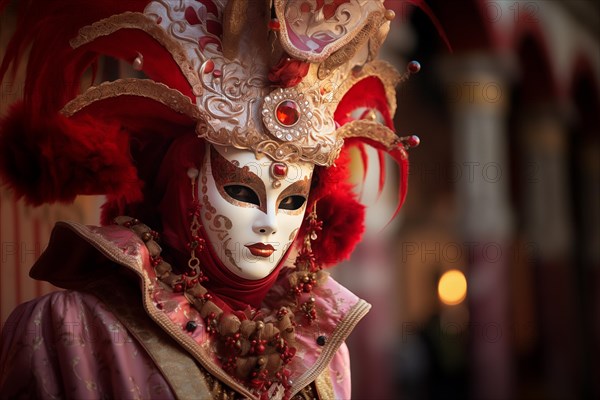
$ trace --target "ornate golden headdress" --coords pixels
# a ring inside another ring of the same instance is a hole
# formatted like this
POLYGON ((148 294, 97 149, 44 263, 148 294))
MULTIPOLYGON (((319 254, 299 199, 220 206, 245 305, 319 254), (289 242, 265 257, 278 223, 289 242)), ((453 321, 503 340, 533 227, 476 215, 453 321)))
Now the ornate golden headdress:
MULTIPOLYGON (((371 77, 377 78, 384 89, 389 116, 395 111, 395 86, 401 77, 389 64, 373 60, 387 33, 394 12, 384 10, 383 1, 357 0, 326 2, 319 0, 274 0, 271 12, 268 1, 249 2, 245 0, 217 1, 159 1, 150 1, 142 12, 127 12, 111 16, 84 27, 70 43, 76 49, 122 30, 141 30, 161 44, 170 54, 192 90, 193 99, 160 84, 133 79, 110 83, 90 90, 66 105, 63 111, 69 116, 94 102, 110 96, 137 93, 166 103, 197 120, 197 134, 212 143, 252 150, 258 154, 263 153, 278 161, 302 160, 325 166, 331 165, 337 157, 345 137, 365 137, 388 147, 397 145, 398 141, 392 130, 378 121, 367 119, 353 121, 337 127, 334 115, 339 103, 352 87, 362 80, 371 77), (280 77, 287 74, 286 81, 280 77)), ((132 60, 141 71, 153 55, 140 53, 132 60)))
POLYGON ((323 166, 332 166, 346 140, 365 143, 391 155, 401 166, 400 205, 406 192, 407 160, 405 148, 417 143, 416 137, 400 138, 394 134, 392 117, 396 107, 395 87, 410 72, 418 71, 418 63, 411 64, 408 73, 402 76, 390 65, 374 59, 389 29, 394 12, 385 8, 382 0, 156 0, 84 2, 66 0, 38 3, 28 0, 19 4, 23 7, 16 32, 0 67, 0 79, 30 44, 24 102, 15 106, 2 123, 3 152, 0 173, 31 204, 72 200, 76 194, 105 194, 123 204, 141 200, 143 187, 147 187, 153 170, 143 165, 148 147, 166 147, 174 137, 191 130, 210 143, 247 149, 281 162, 302 160, 323 166), (79 93, 81 75, 102 55, 129 61, 140 77, 102 82, 79 93), (18 152, 5 150, 20 144, 18 152))

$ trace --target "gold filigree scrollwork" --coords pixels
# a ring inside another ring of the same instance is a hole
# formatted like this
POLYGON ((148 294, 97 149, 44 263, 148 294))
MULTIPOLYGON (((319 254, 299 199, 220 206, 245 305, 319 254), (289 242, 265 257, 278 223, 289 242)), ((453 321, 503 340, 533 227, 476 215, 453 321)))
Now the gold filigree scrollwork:
POLYGON ((275 0, 274 3, 277 16, 282 26, 280 30, 282 47, 292 56, 312 62, 321 62, 352 41, 355 36, 365 25, 371 14, 375 12, 383 13, 385 9, 382 1, 366 0, 349 0, 344 3, 336 5, 333 11, 326 14, 324 8, 315 1, 297 0, 275 0))
POLYGON ((364 44, 368 40, 373 37, 378 30, 382 23, 386 21, 382 12, 374 12, 369 17, 366 23, 358 33, 343 47, 336 51, 321 64, 318 71, 318 79, 324 79, 332 73, 332 71, 336 69, 350 60, 364 44))
POLYGON ((237 61, 222 64, 221 69, 222 76, 216 77, 212 74, 204 74, 201 80, 205 95, 198 99, 209 117, 208 121, 211 125, 216 126, 221 125, 224 121, 230 124, 243 126, 247 124, 248 120, 251 116, 251 108, 248 100, 263 97, 263 92, 264 82, 262 81, 258 72, 252 74, 252 70, 248 71, 237 61))
POLYGON ((256 130, 236 128, 234 134, 224 129, 216 131, 209 125, 200 119, 197 124, 196 131, 198 137, 202 138, 214 144, 239 148, 254 151, 257 157, 265 155, 276 161, 287 162, 307 161, 317 165, 328 166, 332 165, 339 154, 343 145, 343 139, 339 138, 328 138, 327 141, 312 143, 306 147, 294 142, 279 142, 270 138, 256 130))
POLYGON ((231 229, 233 225, 230 219, 223 215, 217 214, 212 221, 210 229, 217 234, 220 240, 224 240, 228 236, 231 229))

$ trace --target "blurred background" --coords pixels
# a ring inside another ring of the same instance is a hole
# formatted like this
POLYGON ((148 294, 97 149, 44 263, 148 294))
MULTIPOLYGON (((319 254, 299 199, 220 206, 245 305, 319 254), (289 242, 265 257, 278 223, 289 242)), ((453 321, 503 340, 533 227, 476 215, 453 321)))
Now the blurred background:
MULTIPOLYGON (((373 197, 378 165, 370 166, 365 186, 357 189, 370 206, 365 237, 349 261, 335 268, 334 276, 374 306, 349 339, 353 376, 353 399, 565 399, 600 398, 600 123, 600 2, 584 0, 504 1, 468 0, 426 0, 445 33, 441 35, 430 16, 406 1, 385 1, 396 14, 382 57, 403 70, 412 58, 422 63, 422 71, 399 87, 396 126, 399 135, 418 134, 423 143, 411 152, 410 190, 400 217, 386 226, 396 205, 394 168, 388 174, 388 187, 379 200, 373 197), (443 42, 445 34, 453 51, 443 42)), ((68 219, 96 225, 101 197, 81 197, 74 205, 30 208, 0 189, 0 316, 3 323, 16 305, 54 289, 50 285, 29 279, 27 271, 46 245, 54 221, 68 219)), ((23 85, 17 79, 1 82, 0 113, 18 97, 23 85)), ((114 79, 130 72, 125 66, 106 59, 101 70, 103 78, 114 79)), ((0 23, 0 52, 4 51, 14 23, 10 10, 0 23)), ((360 161, 356 162, 356 182, 362 182, 360 161)))

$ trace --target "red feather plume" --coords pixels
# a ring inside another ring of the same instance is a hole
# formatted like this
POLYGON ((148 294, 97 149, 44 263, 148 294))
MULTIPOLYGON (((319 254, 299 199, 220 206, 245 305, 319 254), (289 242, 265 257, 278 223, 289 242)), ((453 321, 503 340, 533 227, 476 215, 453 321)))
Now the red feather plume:
POLYGON ((59 114, 45 118, 31 118, 22 103, 17 103, 12 108, 8 116, 0 122, 0 175, 4 183, 13 189, 17 198, 24 197, 29 204, 36 205, 55 202, 71 202, 79 194, 107 194, 120 197, 127 202, 141 199, 141 184, 128 152, 129 135, 123 132, 118 124, 98 120, 88 117, 69 119, 59 114))
POLYGON ((348 258, 356 246, 361 240, 364 232, 365 206, 360 203, 354 198, 354 194, 348 186, 348 190, 341 190, 330 194, 321 199, 317 204, 317 213, 318 217, 323 223, 323 229, 318 235, 317 239, 312 242, 312 250, 318 262, 324 267, 334 265, 343 260, 348 258))
MULTIPOLYGON (((322 231, 318 234, 318 238, 312 242, 312 250, 318 262, 324 267, 331 266, 349 257, 357 243, 361 240, 364 229, 365 207, 357 201, 352 186, 348 183, 350 158, 348 152, 350 146, 345 146, 340 155, 333 166, 326 168, 317 166, 313 175, 311 189, 307 206, 307 214, 317 202, 317 219, 323 222, 322 231)), ((297 238, 297 245, 301 246, 307 231, 306 222, 301 228, 297 238)))
MULTIPOLYGON (((98 56, 104 55, 132 61, 131 52, 140 49, 155 55, 159 46, 139 32, 123 30, 76 49, 71 48, 70 40, 76 37, 80 28, 106 17, 128 11, 142 11, 149 0, 110 0, 91 2, 72 0, 58 0, 43 2, 23 0, 16 5, 18 13, 16 28, 0 65, 0 82, 11 70, 16 70, 20 63, 27 63, 23 100, 11 109, 0 125, 0 176, 5 184, 13 189, 17 197, 24 197, 27 202, 34 205, 56 202, 70 202, 79 194, 105 194, 115 204, 135 203, 142 199, 142 181, 138 176, 130 150, 131 129, 122 120, 84 113, 67 118, 59 113, 62 108, 79 94, 81 77, 88 68, 94 67, 98 56), (140 40, 124 40, 124 34, 140 40), (126 49, 128 43, 136 43, 135 48, 126 49)), ((174 73, 173 62, 170 57, 161 55, 162 65, 148 63, 150 78, 178 87, 185 95, 192 92, 180 73, 174 73)), ((0 12, 8 5, 8 0, 0 0, 0 12)))
MULTIPOLYGON (((377 110, 383 119, 383 123, 390 129, 394 129, 393 122, 384 85, 378 77, 372 76, 360 81, 351 88, 342 99, 337 108, 335 114, 335 119, 341 126, 356 119, 356 115, 353 112, 358 109, 377 110)), ((396 163, 400 171, 400 176, 397 207, 391 219, 397 215, 404 201, 407 189, 408 171, 408 160, 404 149, 398 148, 391 151, 381 144, 375 141, 364 138, 356 138, 348 140, 346 146, 355 146, 359 149, 363 165, 366 166, 367 158, 366 154, 361 147, 368 144, 377 150, 380 171, 378 185, 378 194, 381 194, 385 181, 386 172, 384 154, 388 154, 396 163)))

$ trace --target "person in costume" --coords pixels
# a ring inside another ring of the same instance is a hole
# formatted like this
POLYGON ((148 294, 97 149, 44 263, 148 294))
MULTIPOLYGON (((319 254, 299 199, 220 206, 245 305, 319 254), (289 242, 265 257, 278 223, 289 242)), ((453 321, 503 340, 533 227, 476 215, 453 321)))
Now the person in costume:
MULTIPOLYGON (((29 274, 65 289, 18 306, 4 326, 0 351, 0 392, 3 398, 280 398, 350 398, 350 368, 345 339, 371 306, 331 279, 325 269, 348 257, 363 232, 364 207, 357 201, 348 180, 349 148, 357 148, 365 160, 365 144, 392 156, 400 168, 399 210, 406 194, 408 165, 407 148, 418 144, 418 137, 398 137, 394 132, 395 86, 406 77, 375 57, 394 16, 380 1, 258 0, 100 1, 59 0, 48 2, 22 1, 18 26, 0 66, 0 79, 22 60, 29 45, 24 99, 13 106, 0 124, 0 171, 4 183, 31 205, 71 201, 79 194, 106 194, 100 228, 62 221, 56 225, 47 248, 29 274), (101 55, 128 61, 141 76, 97 84, 80 93, 78 81, 101 55)), ((409 72, 418 72, 418 63, 410 63, 409 72)))

